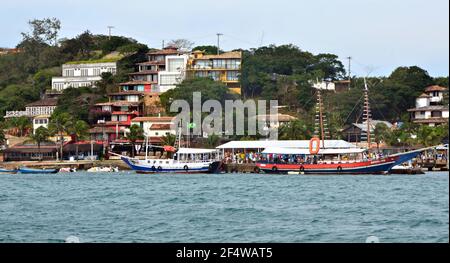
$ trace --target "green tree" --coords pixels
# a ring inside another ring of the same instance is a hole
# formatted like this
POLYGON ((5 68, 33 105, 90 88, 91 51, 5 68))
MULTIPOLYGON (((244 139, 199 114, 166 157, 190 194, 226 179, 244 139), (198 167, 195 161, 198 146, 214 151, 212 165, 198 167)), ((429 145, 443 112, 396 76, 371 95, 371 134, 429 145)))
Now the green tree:
POLYGON ((194 92, 201 92, 202 103, 208 100, 218 100, 224 105, 225 100, 228 99, 233 98, 233 95, 229 93, 229 91, 225 84, 215 81, 209 78, 198 78, 194 79, 189 79, 184 81, 175 88, 168 91, 160 95, 161 100, 161 104, 165 107, 167 112, 170 112, 170 107, 171 103, 175 100, 184 100, 188 102, 192 106, 193 95, 191 94, 194 92))
POLYGON ((170 133, 162 137, 162 143, 165 145, 169 146, 173 146, 177 147, 178 146, 174 145, 176 141, 176 136, 174 134, 170 134, 170 133))
POLYGON ((0 145, 1 145, 5 144, 6 141, 6 137, 4 133, 3 127, 4 126, 0 125, 0 145))
POLYGON ((220 138, 219 136, 215 134, 211 134, 210 136, 209 134, 206 142, 206 144, 208 148, 214 148, 218 146, 220 142, 220 138))
POLYGON ((78 160, 79 147, 78 142, 83 139, 85 139, 88 135, 89 125, 85 122, 81 120, 79 120, 75 122, 73 126, 69 127, 67 127, 69 130, 71 135, 75 138, 76 156, 76 160, 78 160))
POLYGON ((70 129, 73 125, 74 121, 73 116, 66 112, 57 113, 59 112, 54 112, 51 117, 50 120, 49 125, 49 129, 51 134, 58 134, 59 136, 60 152, 60 157, 62 161, 63 159, 63 153, 64 135, 65 133, 69 133, 70 129))
POLYGON ((44 127, 41 126, 35 130, 34 134, 31 134, 30 137, 36 143, 38 147, 39 158, 40 162, 42 160, 41 147, 41 143, 47 141, 50 136, 50 133, 48 129, 44 127))
POLYGON ((377 145, 377 149, 379 152, 379 147, 380 143, 384 142, 389 138, 390 134, 390 130, 386 124, 384 123, 379 123, 375 126, 374 133, 374 139, 377 145))
POLYGON ((32 126, 29 118, 25 117, 26 116, 22 116, 17 118, 12 118, 11 123, 16 127, 19 129, 19 133, 20 137, 23 137, 28 129, 32 126))
POLYGON ((135 149, 136 141, 138 140, 142 140, 144 137, 144 132, 143 128, 138 125, 135 124, 130 127, 130 131, 126 136, 131 143, 132 147, 132 157, 136 156, 135 155, 135 149))
POLYGON ((57 35, 61 27, 61 23, 59 19, 55 18, 46 18, 44 19, 36 19, 29 21, 29 25, 31 28, 31 33, 22 33, 24 40, 32 40, 38 42, 50 44, 52 43, 56 46, 57 39, 57 35))
POLYGON ((312 136, 312 131, 311 127, 307 125, 304 121, 299 120, 295 120, 287 123, 283 125, 279 128, 279 136, 278 136, 280 140, 301 140, 310 139, 312 136))
MULTIPOLYGON (((192 51, 204 51, 205 53, 205 55, 216 55, 217 53, 217 46, 205 45, 201 45, 203 46, 197 46, 192 49, 192 51)), ((220 50, 221 53, 224 51, 220 50)))

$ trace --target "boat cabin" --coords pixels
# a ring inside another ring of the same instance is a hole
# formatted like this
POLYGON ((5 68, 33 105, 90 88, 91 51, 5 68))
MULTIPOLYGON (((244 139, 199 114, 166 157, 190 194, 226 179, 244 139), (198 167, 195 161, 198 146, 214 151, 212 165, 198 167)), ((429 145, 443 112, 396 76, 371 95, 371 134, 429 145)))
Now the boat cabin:
POLYGON ((377 156, 367 154, 366 149, 359 148, 339 149, 320 149, 317 154, 310 154, 309 149, 287 148, 272 147, 264 150, 261 155, 259 163, 294 164, 316 164, 327 163, 331 164, 336 163, 348 163, 375 158, 377 158, 377 156))

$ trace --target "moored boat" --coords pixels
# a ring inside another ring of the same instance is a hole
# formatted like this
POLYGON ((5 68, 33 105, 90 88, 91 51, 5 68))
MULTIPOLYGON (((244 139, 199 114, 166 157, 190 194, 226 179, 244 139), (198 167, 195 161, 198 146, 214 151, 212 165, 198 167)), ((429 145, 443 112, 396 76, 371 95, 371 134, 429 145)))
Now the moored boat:
POLYGON ((18 170, 19 173, 26 174, 49 174, 58 173, 58 170, 56 169, 36 169, 25 167, 20 167, 18 170))
POLYGON ((294 148, 268 148, 263 151, 263 158, 256 163, 257 168, 268 173, 288 173, 298 172, 301 174, 381 174, 388 173, 393 167, 409 161, 414 158, 421 152, 434 147, 425 148, 413 151, 384 156, 378 153, 371 152, 371 116, 369 104, 368 89, 366 81, 364 80, 365 87, 364 92, 364 102, 363 119, 365 119, 365 141, 367 141, 367 148, 360 148, 353 145, 343 148, 339 148, 332 145, 325 145, 325 139, 328 129, 324 127, 326 123, 322 106, 323 105, 320 88, 317 92, 316 123, 315 137, 309 141, 309 148, 304 149, 294 148))
POLYGON ((13 173, 17 173, 17 170, 13 169, 15 170, 10 169, 0 168, 0 173, 7 173, 9 174, 13 173))
POLYGON ((277 148, 268 148, 262 152, 263 158, 255 164, 262 171, 269 173, 287 173, 298 172, 301 174, 382 174, 390 172, 391 168, 414 158, 421 152, 429 148, 420 149, 413 151, 391 155, 384 157, 377 156, 370 158, 365 149, 360 148, 338 149, 321 149, 317 152, 311 152, 307 149, 277 148))
POLYGON ((218 172, 221 164, 220 154, 217 150, 213 149, 183 148, 179 148, 175 153, 173 158, 167 159, 147 159, 142 160, 125 156, 120 156, 123 161, 133 170, 139 173, 214 173, 218 172))

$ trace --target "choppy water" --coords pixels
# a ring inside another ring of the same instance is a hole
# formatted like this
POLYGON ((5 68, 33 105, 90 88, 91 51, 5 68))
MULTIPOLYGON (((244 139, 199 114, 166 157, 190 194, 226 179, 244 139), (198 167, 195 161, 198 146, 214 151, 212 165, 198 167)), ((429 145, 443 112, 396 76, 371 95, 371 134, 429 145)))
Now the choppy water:
POLYGON ((74 235, 80 238, 81 242, 364 242, 368 236, 375 235, 383 242, 449 242, 449 173, 434 172, 425 175, 355 176, 348 175, 332 176, 232 174, 208 175, 144 175, 127 172, 115 174, 92 174, 82 173, 43 175, 0 175, 0 242, 63 242, 66 237, 74 235))

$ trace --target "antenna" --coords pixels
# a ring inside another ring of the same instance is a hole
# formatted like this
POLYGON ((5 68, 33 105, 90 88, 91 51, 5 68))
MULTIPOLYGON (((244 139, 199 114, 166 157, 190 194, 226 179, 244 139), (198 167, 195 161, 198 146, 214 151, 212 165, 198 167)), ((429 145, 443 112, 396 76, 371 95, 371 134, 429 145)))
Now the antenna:
POLYGON ((264 32, 263 30, 261 36, 259 46, 260 48, 263 44, 264 36, 264 32))
POLYGON ((113 27, 115 26, 107 26, 108 30, 109 40, 111 39, 111 29, 115 28, 113 27))
POLYGON ((217 55, 221 54, 220 53, 220 36, 224 35, 222 33, 218 33, 216 34, 217 36, 217 55))

